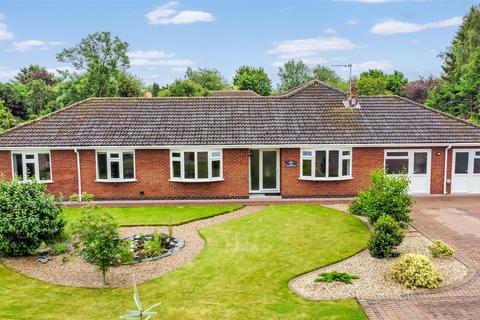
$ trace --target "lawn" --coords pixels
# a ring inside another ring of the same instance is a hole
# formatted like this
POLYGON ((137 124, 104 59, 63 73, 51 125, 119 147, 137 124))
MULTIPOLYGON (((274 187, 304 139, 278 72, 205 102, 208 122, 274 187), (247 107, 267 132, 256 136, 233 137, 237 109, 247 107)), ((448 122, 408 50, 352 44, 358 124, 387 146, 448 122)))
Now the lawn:
MULTIPOLYGON (((223 206, 167 206, 157 207, 153 206, 147 207, 132 207, 128 208, 122 207, 100 208, 96 209, 110 212, 116 221, 121 226, 148 225, 177 225, 234 211, 243 207, 236 205, 227 205, 223 206)), ((65 219, 70 223, 79 219, 83 208, 64 208, 65 219)))
MULTIPOLYGON (((365 248, 369 235, 367 227, 356 218, 346 213, 318 206, 308 205, 271 206, 260 212, 235 220, 211 226, 199 231, 206 241, 206 247, 196 259, 182 268, 139 286, 139 290, 144 305, 161 302, 156 319, 353 319, 367 319, 355 299, 313 302, 305 300, 288 290, 288 281, 298 275, 343 259, 365 248)), ((84 289, 51 285, 25 277, 0 265, 0 318, 45 319, 117 319, 128 308, 133 308, 131 289, 84 289)))

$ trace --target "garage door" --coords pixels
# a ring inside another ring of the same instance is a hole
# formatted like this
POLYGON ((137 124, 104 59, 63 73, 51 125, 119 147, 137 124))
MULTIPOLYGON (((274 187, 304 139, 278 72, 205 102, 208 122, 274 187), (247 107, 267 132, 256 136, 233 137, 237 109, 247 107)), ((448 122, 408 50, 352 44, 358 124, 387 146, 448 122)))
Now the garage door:
POLYGON ((480 150, 454 150, 453 160, 452 189, 452 193, 458 193, 473 194, 480 193, 480 150))
POLYGON ((413 194, 430 194, 431 150, 427 149, 422 150, 418 149, 412 150, 385 150, 385 169, 387 174, 408 174, 410 181, 409 193, 413 194))

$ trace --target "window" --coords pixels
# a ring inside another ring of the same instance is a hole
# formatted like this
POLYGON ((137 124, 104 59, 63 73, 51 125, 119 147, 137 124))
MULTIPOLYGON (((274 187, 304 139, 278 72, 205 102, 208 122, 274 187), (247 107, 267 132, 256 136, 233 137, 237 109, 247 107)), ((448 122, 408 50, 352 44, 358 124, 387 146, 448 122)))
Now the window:
POLYGON ((455 157, 455 174, 468 174, 469 160, 469 152, 456 152, 455 157))
POLYGON ((114 151, 97 151, 96 155, 97 163, 97 180, 100 181, 114 182, 129 181, 133 181, 135 178, 135 172, 134 151, 120 151, 116 150, 114 151))
POLYGON ((24 181, 26 181, 30 179, 34 179, 38 181, 50 182, 52 180, 51 175, 51 170, 50 153, 46 152, 28 152, 24 153, 12 153, 13 167, 13 171, 14 177, 24 181))
POLYGON ((474 164, 473 173, 476 174, 480 174, 480 152, 475 152, 474 159, 474 164))
POLYGON ((427 169, 428 153, 426 152, 415 152, 414 155, 414 174, 425 174, 427 173, 427 169))
POLYGON ((222 151, 205 151, 171 151, 171 179, 179 181, 200 181, 222 180, 222 151))
MULTIPOLYGON (((385 158, 385 168, 386 174, 404 174, 408 173, 409 163, 409 152, 387 152, 385 158)), ((420 160, 416 161, 419 162, 420 160)))
POLYGON ((351 150, 333 149, 319 150, 301 150, 301 178, 311 180, 338 180, 351 178, 351 150))

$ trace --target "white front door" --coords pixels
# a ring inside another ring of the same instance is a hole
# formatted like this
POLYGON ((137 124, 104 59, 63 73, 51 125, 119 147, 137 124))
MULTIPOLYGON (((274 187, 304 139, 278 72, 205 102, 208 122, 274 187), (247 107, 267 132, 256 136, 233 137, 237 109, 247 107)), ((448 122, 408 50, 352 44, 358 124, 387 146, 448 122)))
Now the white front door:
POLYGON ((431 149, 414 149, 412 150, 385 150, 385 169, 387 174, 407 174, 410 180, 409 192, 412 194, 430 194, 431 166, 431 149))
POLYGON ((451 190, 452 193, 460 193, 471 194, 480 193, 480 150, 464 149, 462 150, 454 150, 453 156, 451 190))
POLYGON ((280 170, 279 155, 279 149, 250 149, 250 193, 276 193, 280 192, 279 187, 279 174, 280 170))

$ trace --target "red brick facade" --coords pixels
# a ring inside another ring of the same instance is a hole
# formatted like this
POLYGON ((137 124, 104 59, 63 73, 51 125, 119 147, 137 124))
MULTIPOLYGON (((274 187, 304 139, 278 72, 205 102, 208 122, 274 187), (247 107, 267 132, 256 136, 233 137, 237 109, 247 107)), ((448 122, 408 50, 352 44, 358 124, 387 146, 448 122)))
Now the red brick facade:
MULTIPOLYGON (((199 183, 175 182, 170 181, 170 167, 169 150, 164 149, 160 150, 138 149, 135 152, 136 182, 122 182, 116 183, 96 181, 96 163, 94 150, 80 150, 82 191, 94 194, 97 199, 183 199, 220 198, 245 198, 249 196, 249 149, 223 149, 223 181, 199 183)), ((285 148, 280 150, 280 187, 281 195, 285 197, 323 197, 346 196, 354 195, 369 184, 369 175, 371 171, 384 165, 384 148, 352 148, 352 173, 353 179, 341 181, 310 181, 300 180, 300 148, 285 148), (284 166, 285 160, 297 160, 297 166, 292 168, 284 166)), ((48 189, 55 194, 61 193, 66 196, 78 192, 76 153, 71 150, 51 150, 52 175, 53 183, 48 184, 48 189)), ((431 194, 443 194, 444 175, 445 147, 432 147, 431 176, 431 194)), ((0 172, 7 179, 12 179, 11 156, 10 151, 0 151, 0 172)), ((452 151, 449 151, 448 178, 451 174, 452 151)), ((447 192, 451 187, 447 183, 447 192)))

